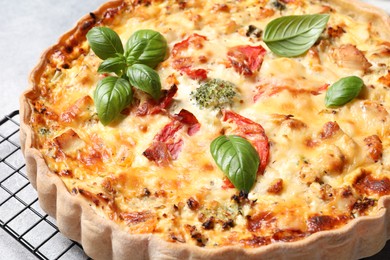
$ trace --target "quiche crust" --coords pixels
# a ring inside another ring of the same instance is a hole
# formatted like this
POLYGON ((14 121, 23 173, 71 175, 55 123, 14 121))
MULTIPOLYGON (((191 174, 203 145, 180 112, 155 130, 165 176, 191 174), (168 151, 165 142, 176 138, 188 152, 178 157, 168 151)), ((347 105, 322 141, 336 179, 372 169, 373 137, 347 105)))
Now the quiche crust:
MULTIPOLYGON (((21 147, 26 160, 27 172, 31 183, 38 193, 40 205, 50 216, 54 217, 61 232, 69 238, 82 244, 85 251, 89 256, 95 259, 220 259, 257 259, 261 258, 272 259, 329 259, 334 257, 340 259, 355 259, 369 256, 379 251, 390 237, 390 196, 381 197, 378 203, 378 213, 374 216, 362 216, 351 221, 343 227, 333 230, 317 232, 301 240, 287 243, 281 242, 255 248, 241 248, 237 246, 227 246, 220 248, 203 248, 185 244, 168 242, 152 234, 130 234, 121 229, 118 225, 99 216, 91 207, 86 199, 80 195, 71 195, 61 179, 49 169, 42 155, 36 147, 36 140, 29 122, 34 109, 30 101, 40 94, 36 87, 45 68, 48 57, 52 55, 54 50, 61 46, 65 46, 75 38, 85 36, 84 28, 90 26, 91 15, 81 19, 73 29, 62 36, 57 44, 48 49, 42 56, 41 61, 30 75, 30 88, 21 96, 21 147)), ((330 4, 334 3, 345 8, 346 12, 355 13, 365 17, 374 26, 381 27, 385 38, 390 38, 390 18, 385 12, 357 0, 330 0, 330 4)), ((93 13, 97 16, 102 16, 109 9, 114 9, 120 6, 123 1, 109 1, 93 13)))

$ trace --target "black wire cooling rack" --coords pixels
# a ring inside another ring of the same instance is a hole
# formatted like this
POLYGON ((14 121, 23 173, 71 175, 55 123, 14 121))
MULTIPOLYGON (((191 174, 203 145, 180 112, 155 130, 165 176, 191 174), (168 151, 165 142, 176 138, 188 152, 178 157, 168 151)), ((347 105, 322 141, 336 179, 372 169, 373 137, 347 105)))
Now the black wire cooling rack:
MULTIPOLYGON (((84 253, 81 246, 77 243, 70 240, 63 236, 59 231, 56 225, 56 221, 45 213, 40 207, 38 201, 37 194, 28 180, 25 170, 25 161, 21 151, 19 139, 19 112, 15 111, 0 121, 0 225, 2 229, 15 239, 39 259, 89 259, 84 253)), ((8 257, 3 255, 2 257, 8 257)))
MULTIPOLYGON (((10 114, 0 121, 0 225, 2 229, 15 239, 28 250, 39 259, 68 259, 73 260, 86 259, 90 259, 83 251, 82 247, 77 243, 70 240, 63 236, 59 231, 56 225, 56 221, 45 213, 39 206, 37 194, 28 180, 25 170, 25 161, 21 151, 19 136, 19 111, 15 111, 10 114)), ((390 242, 388 242, 386 248, 376 255, 365 260, 386 260, 390 259, 390 242)))

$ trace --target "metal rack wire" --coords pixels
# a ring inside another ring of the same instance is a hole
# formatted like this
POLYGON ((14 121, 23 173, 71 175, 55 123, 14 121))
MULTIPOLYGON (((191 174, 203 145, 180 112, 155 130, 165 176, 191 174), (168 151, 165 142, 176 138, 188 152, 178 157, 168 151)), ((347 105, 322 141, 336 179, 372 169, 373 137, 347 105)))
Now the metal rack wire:
MULTIPOLYGON (((81 246, 77 243, 68 239, 61 234, 56 226, 56 221, 45 213, 39 206, 37 194, 28 180, 25 170, 25 162, 21 150, 19 139, 19 111, 15 111, 10 114, 0 121, 0 225, 2 229, 15 239, 28 250, 39 259, 90 259, 85 254, 81 246)), ((375 260, 390 259, 390 241, 385 248, 378 254, 365 260, 375 260)))
POLYGON ((84 253, 81 246, 79 244, 68 239, 61 234, 56 226, 56 221, 45 213, 39 206, 37 194, 28 180, 25 170, 25 165, 19 142, 19 112, 15 111, 0 121, 0 225, 2 229, 15 239, 28 250, 39 259, 89 259, 84 253))

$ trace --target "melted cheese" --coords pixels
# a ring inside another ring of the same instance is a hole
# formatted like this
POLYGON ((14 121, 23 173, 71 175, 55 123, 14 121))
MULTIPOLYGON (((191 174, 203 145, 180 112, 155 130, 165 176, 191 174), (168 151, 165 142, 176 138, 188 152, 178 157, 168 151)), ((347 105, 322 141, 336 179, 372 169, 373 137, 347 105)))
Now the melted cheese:
MULTIPOLYGON (((178 91, 168 112, 175 115, 183 108, 195 115, 202 127, 195 135, 190 136, 182 129, 175 138, 182 139, 183 145, 178 157, 167 165, 160 165, 147 159, 142 153, 153 143, 154 137, 172 120, 164 114, 137 116, 132 112, 128 115, 120 115, 116 121, 105 127, 97 120, 95 107, 79 108, 88 112, 88 117, 75 117, 67 124, 57 118, 80 98, 92 95, 100 76, 95 72, 101 61, 91 51, 74 59, 67 70, 48 66, 38 87, 46 94, 33 101, 35 107, 45 105, 44 120, 36 120, 40 116, 37 111, 32 122, 37 133, 39 147, 52 171, 60 175, 70 191, 77 192, 91 201, 97 212, 121 225, 132 233, 154 233, 169 241, 191 243, 211 247, 238 244, 245 246, 261 246, 250 241, 256 237, 275 238, 275 233, 297 231, 300 235, 292 240, 304 237, 313 232, 310 225, 313 216, 344 216, 352 218, 357 200, 365 198, 378 199, 378 193, 361 194, 353 187, 363 168, 371 172, 376 179, 389 178, 389 97, 388 88, 378 82, 378 75, 383 76, 390 67, 390 60, 375 55, 381 43, 390 39, 381 39, 363 18, 350 16, 334 5, 328 27, 341 26, 345 32, 340 37, 330 38, 325 32, 320 43, 306 54, 296 58, 281 58, 271 53, 261 39, 245 36, 248 26, 253 25, 263 30, 269 21, 282 15, 323 12, 326 8, 321 1, 292 1, 283 12, 277 11, 269 1, 228 1, 225 9, 221 1, 188 1, 181 7, 173 1, 156 1, 151 5, 134 7, 134 11, 126 11, 120 16, 114 28, 124 43, 134 31, 146 28, 159 31, 166 37, 170 49, 194 33, 208 37, 201 48, 188 48, 182 55, 194 57, 194 67, 205 69, 209 77, 230 81, 238 87, 238 100, 229 109, 263 126, 271 144, 269 162, 263 175, 259 176, 247 198, 242 198, 234 188, 224 188, 224 174, 215 164, 209 151, 211 141, 218 136, 223 128, 220 111, 200 108, 190 96, 200 83, 174 68, 172 54, 158 69, 164 89, 170 89, 169 77, 174 75, 178 83, 178 91), (353 101, 338 109, 326 109, 324 103, 325 90, 320 88, 352 74, 362 77, 365 83, 364 93, 353 101), (227 53, 230 48, 239 45, 263 46, 267 51, 260 70, 250 77, 240 74, 229 64, 227 53), (340 67, 330 53, 344 44, 351 44, 361 51, 372 65, 370 70, 340 67), (383 158, 376 162, 370 158, 364 139, 376 134, 383 143, 383 158), (68 130, 78 134, 72 141, 78 145, 61 151, 61 141, 68 130), (327 122, 337 122, 340 130, 323 134, 327 122), (284 183, 280 192, 272 194, 268 190, 279 179, 284 183), (207 62, 199 63, 195 60, 202 55, 207 57, 207 62), (38 134, 42 128, 51 130, 47 135, 38 134), (59 116, 50 120, 47 110, 59 116), (265 92, 256 98, 261 89, 265 92), (330 138, 320 138, 328 133, 330 138)), ((89 49, 84 41, 79 48, 89 49)), ((360 213, 367 214, 375 208, 360 213)))

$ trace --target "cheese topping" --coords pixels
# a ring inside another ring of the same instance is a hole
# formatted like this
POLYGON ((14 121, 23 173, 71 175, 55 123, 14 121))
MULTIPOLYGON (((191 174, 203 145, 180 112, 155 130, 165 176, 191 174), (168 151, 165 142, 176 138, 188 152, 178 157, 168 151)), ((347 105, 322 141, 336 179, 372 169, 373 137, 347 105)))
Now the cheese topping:
POLYGON ((135 95, 135 101, 111 124, 104 126, 98 120, 92 97, 97 82, 105 76, 96 72, 101 61, 90 49, 85 38, 69 50, 60 48, 53 52, 37 87, 41 95, 31 101, 35 109, 31 121, 35 134, 35 145, 42 153, 50 169, 60 176, 71 193, 86 198, 101 216, 116 222, 131 233, 153 233, 168 241, 214 247, 239 244, 244 247, 256 247, 279 241, 292 241, 304 238, 315 232, 337 228, 357 217, 377 213, 377 200, 382 196, 390 194, 390 115, 390 83, 389 37, 385 38, 364 17, 346 13, 342 8, 319 0, 269 1, 187 1, 134 1, 124 1, 112 19, 102 20, 98 26, 108 26, 117 32, 124 44, 132 33, 140 29, 158 30, 167 39, 170 55, 157 69, 165 91, 178 86, 171 105, 160 113, 149 114, 145 109, 150 98, 139 93, 135 95), (224 119, 219 109, 200 108, 190 96, 200 85, 201 80, 220 79, 233 83, 237 88, 237 95, 233 104, 225 108, 262 126, 269 141, 269 156, 264 173, 257 176, 257 181, 249 194, 240 193, 229 183, 215 163, 209 151, 211 141, 225 132, 240 131, 240 127, 224 119), (269 21, 281 16, 329 12, 330 20, 319 41, 305 54, 295 58, 281 58, 272 53, 262 41, 262 32, 269 21), (324 102, 327 87, 342 78, 353 75, 361 77, 365 84, 364 90, 355 100, 337 109, 326 109, 324 102), (265 51, 258 67, 247 65, 250 61, 232 56, 231 51, 250 46, 265 51), (200 125, 199 131, 190 134, 190 127, 171 118, 184 109, 195 116, 200 125), (167 142, 162 145, 157 136, 174 128, 167 142), (162 160, 153 160, 144 153, 148 150, 162 160), (188 47, 179 47, 184 41, 189 41, 188 47))

